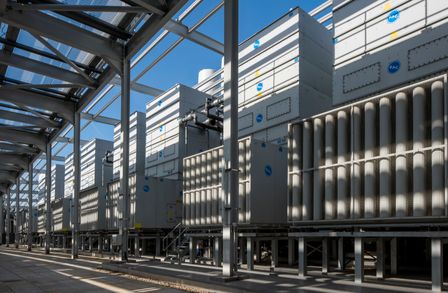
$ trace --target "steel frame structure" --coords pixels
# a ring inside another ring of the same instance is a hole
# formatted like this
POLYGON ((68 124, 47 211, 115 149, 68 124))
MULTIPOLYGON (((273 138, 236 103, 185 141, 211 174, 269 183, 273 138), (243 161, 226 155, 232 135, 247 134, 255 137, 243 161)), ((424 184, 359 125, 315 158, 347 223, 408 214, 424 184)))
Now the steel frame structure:
MULTIPOLYGON (((64 4, 56 0, 24 0, 18 1, 0 0, 0 21, 8 26, 5 37, 0 38, 3 48, 0 53, 0 113, 2 118, 26 125, 0 125, 0 196, 8 192, 8 213, 11 193, 15 193, 16 215, 20 208, 20 196, 24 191, 20 184, 20 179, 28 171, 28 211, 33 209, 33 196, 34 176, 42 172, 45 165, 47 182, 46 207, 50 211, 51 161, 61 159, 59 155, 69 143, 73 143, 75 170, 75 213, 78 213, 80 172, 79 151, 82 144, 81 132, 93 122, 113 125, 121 121, 124 146, 129 136, 129 102, 131 90, 154 96, 159 95, 162 90, 138 83, 140 79, 185 39, 225 56, 233 74, 225 74, 224 82, 229 82, 228 102, 237 87, 237 80, 235 76, 237 44, 237 24, 232 18, 237 12, 237 0, 223 0, 195 24, 189 27, 181 22, 204 1, 196 0, 180 14, 176 20, 171 18, 186 4, 187 0, 120 0, 127 5, 119 6, 75 5, 64 4), (232 24, 232 30, 225 34, 225 45, 196 30, 225 5, 227 5, 225 26, 232 24), (168 49, 149 64, 131 81, 130 72, 150 52, 167 37, 170 32, 180 37, 168 49), (61 80, 63 83, 47 84, 32 84, 6 77, 8 66, 61 80), (85 63, 67 58, 53 45, 55 41, 91 54, 91 62, 85 63), (124 14, 119 24, 113 25, 85 12, 115 12, 124 14), (18 37, 21 30, 27 31, 48 50, 43 50, 18 42, 18 37), (120 120, 100 115, 121 96, 122 106, 120 120), (41 61, 15 54, 13 49, 18 49, 63 63, 61 67, 47 64, 41 61), (109 101, 95 113, 90 112, 116 86, 121 86, 121 93, 111 97, 109 101), (152 42, 131 62, 132 58, 156 35, 152 42), (81 128, 81 119, 88 120, 81 128), (72 129, 74 134, 72 138, 67 137, 72 129), (75 21, 76 25, 66 20, 75 21)), ((129 209, 128 165, 129 149, 123 149, 123 166, 121 182, 124 213, 120 231, 122 244, 121 259, 127 260, 128 219, 129 209)), ((228 150, 235 136, 235 109, 227 118, 224 133, 229 132, 229 140, 224 140, 228 150)), ((73 228, 72 257, 77 258, 79 215, 75 215, 76 221, 73 228)), ((223 274, 231 276, 235 273, 231 253, 226 260, 227 265, 223 274)), ((45 252, 49 254, 50 217, 47 211, 45 252)), ((311 12, 315 17, 332 5, 332 1, 327 1, 311 12)), ((234 200, 229 200, 228 227, 233 234, 232 208, 234 200)), ((31 217, 29 217, 28 250, 32 247, 31 217)), ((328 22, 333 17, 330 13, 318 18, 322 22, 328 22)), ((230 150, 226 158, 230 163, 236 152, 230 150)), ((227 182, 233 182, 232 169, 234 162, 229 164, 230 178, 227 182)), ((230 199, 235 188, 230 184, 228 193, 230 199)), ((223 246, 233 247, 231 241, 223 246)))

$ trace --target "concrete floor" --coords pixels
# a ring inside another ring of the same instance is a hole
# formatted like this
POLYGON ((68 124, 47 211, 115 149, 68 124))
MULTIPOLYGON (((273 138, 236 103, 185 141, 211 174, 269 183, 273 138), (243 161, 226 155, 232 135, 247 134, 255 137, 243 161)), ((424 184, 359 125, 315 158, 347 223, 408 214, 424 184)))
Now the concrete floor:
POLYGON ((22 251, 16 251, 4 248, 0 248, 0 292, 4 293, 9 292, 22 292, 26 293, 39 292, 115 292, 119 293, 134 292, 184 292, 179 290, 164 287, 146 282, 125 277, 120 274, 101 271, 97 270, 98 262, 87 260, 81 260, 73 261, 64 257, 50 256, 52 257, 44 256, 38 253, 26 253, 22 251))

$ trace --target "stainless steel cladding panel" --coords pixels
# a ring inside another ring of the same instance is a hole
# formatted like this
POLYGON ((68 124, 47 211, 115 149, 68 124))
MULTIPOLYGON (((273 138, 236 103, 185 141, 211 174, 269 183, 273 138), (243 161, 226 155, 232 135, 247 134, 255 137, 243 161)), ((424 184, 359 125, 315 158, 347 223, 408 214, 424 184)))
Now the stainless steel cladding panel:
POLYGON ((57 232, 65 232, 70 230, 70 213, 71 199, 67 198, 61 198, 51 203, 52 213, 52 222, 51 220, 52 231, 57 232))
MULTIPOLYGON (((182 205, 182 201, 180 181, 161 178, 146 177, 141 174, 130 174, 131 211, 130 226, 134 229, 160 229, 173 227, 181 221, 182 205)), ((114 181, 109 184, 108 188, 106 217, 108 230, 116 230, 121 220, 121 212, 119 202, 119 191, 120 181, 114 181)))
MULTIPOLYGON (((238 204, 239 208, 238 219, 240 224, 254 225, 259 224, 280 224, 286 222, 286 202, 280 195, 286 191, 286 151, 284 147, 259 141, 249 138, 239 140, 239 189, 238 204)), ((220 147, 185 158, 184 162, 183 195, 184 200, 183 223, 187 226, 210 226, 222 224, 222 186, 221 182, 223 169, 222 161, 224 148, 220 147)))
POLYGON ((435 219, 447 216, 447 182, 444 175, 447 167, 447 154, 446 149, 447 131, 446 118, 447 112, 446 75, 413 84, 398 90, 389 92, 330 111, 290 125, 288 176, 288 221, 299 225, 336 223, 341 222, 361 225, 369 220, 386 219, 388 224, 397 224, 409 221, 425 221, 425 218, 435 219), (323 179, 326 184, 319 184, 323 179))
MULTIPOLYGON (((51 174, 51 194, 50 201, 64 197, 64 189, 65 173, 65 169, 64 165, 58 164, 54 164, 56 165, 52 165, 51 174)), ((46 178, 45 174, 41 174, 39 177, 38 190, 39 188, 39 198, 46 198, 46 178)))
POLYGON ((38 204, 37 213, 37 232, 40 233, 45 233, 46 229, 46 207, 44 202, 38 204))
POLYGON ((333 80, 333 104, 338 104, 361 98, 403 85, 419 79, 445 71, 448 66, 448 55, 445 49, 448 45, 448 2, 435 0, 410 0, 382 1, 373 2, 367 1, 355 1, 334 11, 335 23, 335 70, 333 80))
MULTIPOLYGON (((145 148, 146 126, 146 122, 145 113, 141 112, 135 112, 130 115, 129 154, 129 173, 137 172, 143 174, 145 166, 145 148)), ((114 129, 113 171, 113 179, 120 178, 120 174, 122 158, 121 126, 119 122, 114 129)))
POLYGON ((71 198, 73 197, 74 176, 73 155, 74 154, 70 154, 65 158, 65 162, 64 164, 65 168, 65 172, 64 179, 65 177, 64 192, 64 197, 71 198))
POLYGON ((113 142, 105 140, 99 139, 93 139, 88 143, 81 148, 81 156, 80 160, 81 178, 80 189, 83 190, 96 186, 101 186, 105 187, 108 182, 112 179, 112 166, 107 164, 103 164, 102 160, 107 151, 113 151, 113 142))
POLYGON ((80 193, 80 231, 93 231, 102 230, 106 229, 106 216, 105 218, 106 210, 105 212, 106 206, 106 191, 96 187, 85 190, 80 193))
POLYGON ((186 156, 203 151, 212 147, 219 145, 219 134, 213 131, 208 131, 179 125, 179 119, 188 113, 203 107, 205 100, 211 98, 211 96, 197 90, 178 84, 146 105, 146 152, 145 175, 152 177, 162 177, 176 179, 180 178, 182 171, 182 159, 186 156))

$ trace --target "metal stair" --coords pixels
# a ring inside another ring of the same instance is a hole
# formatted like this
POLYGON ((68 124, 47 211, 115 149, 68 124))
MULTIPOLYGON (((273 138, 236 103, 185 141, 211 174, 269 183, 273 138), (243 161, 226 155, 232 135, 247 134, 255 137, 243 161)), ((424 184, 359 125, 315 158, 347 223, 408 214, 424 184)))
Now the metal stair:
POLYGON ((178 223, 162 240, 163 249, 166 254, 165 261, 175 262, 179 262, 183 261, 185 257, 189 254, 189 238, 185 237, 185 233, 190 229, 182 225, 182 223, 178 223))

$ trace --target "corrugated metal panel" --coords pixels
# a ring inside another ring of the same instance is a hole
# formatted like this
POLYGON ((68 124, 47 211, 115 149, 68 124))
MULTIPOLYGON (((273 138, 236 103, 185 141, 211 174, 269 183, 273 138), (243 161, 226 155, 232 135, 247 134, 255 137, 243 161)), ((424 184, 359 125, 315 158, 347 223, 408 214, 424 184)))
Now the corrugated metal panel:
POLYGON ((445 1, 429 0, 405 0, 386 1, 380 0, 371 4, 366 1, 354 1, 340 9, 335 11, 335 70, 333 88, 334 105, 371 95, 445 70, 448 66, 448 55, 445 49, 448 44, 448 5, 445 1))
MULTIPOLYGON (((239 140, 239 192, 238 201, 239 211, 238 216, 240 224, 277 224, 286 222, 286 201, 276 195, 286 193, 286 171, 284 167, 286 163, 286 151, 283 147, 266 143, 249 138, 239 140)), ((183 192, 184 202, 183 223, 187 226, 210 226, 222 224, 222 192, 223 148, 219 147, 188 157, 184 159, 184 167, 183 192)))
MULTIPOLYGON (((175 226, 181 219, 181 210, 182 202, 180 180, 171 180, 163 178, 149 178, 139 174, 131 174, 129 178, 129 182, 131 198, 131 208, 130 227, 137 229, 156 229, 169 228, 175 226)), ((108 230, 118 230, 121 217, 119 193, 120 181, 114 181, 108 185, 106 216, 108 230)))
POLYGON ((290 125, 288 187, 288 221, 299 224, 310 220, 317 225, 340 220, 360 224, 362 220, 382 218, 390 219, 392 224, 411 218, 447 216, 445 171, 446 163, 446 140, 444 115, 447 103, 445 77, 435 78, 409 87, 337 109, 294 124, 290 125), (324 187, 324 198, 317 188, 324 187), (324 153, 320 152, 322 141, 324 145, 324 153), (325 184, 315 184, 321 180, 325 180, 325 184))
POLYGON ((70 230, 70 213, 71 199, 67 198, 62 198, 52 202, 52 231, 57 232, 65 232, 70 230))
POLYGON ((111 166, 107 165, 103 165, 102 160, 107 151, 113 151, 113 142, 105 140, 98 139, 94 139, 81 148, 80 168, 81 170, 81 180, 80 189, 84 190, 94 186, 98 186, 103 184, 107 184, 112 178, 112 173, 111 166), (103 182, 104 179, 107 182, 103 182))
POLYGON ((106 190, 101 188, 94 187, 90 189, 85 190, 80 193, 80 231, 93 231, 102 230, 106 229, 106 223, 105 219, 106 209, 106 190))

